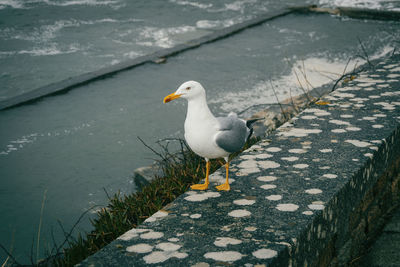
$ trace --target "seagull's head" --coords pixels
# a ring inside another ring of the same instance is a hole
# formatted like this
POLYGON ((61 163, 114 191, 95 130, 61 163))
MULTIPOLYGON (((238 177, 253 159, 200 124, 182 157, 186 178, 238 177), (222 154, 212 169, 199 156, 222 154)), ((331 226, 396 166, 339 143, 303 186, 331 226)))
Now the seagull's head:
POLYGON ((188 100, 194 99, 200 97, 204 97, 205 99, 205 90, 202 85, 198 82, 194 81, 188 81, 184 83, 183 83, 175 92, 169 95, 164 98, 163 102, 166 103, 178 98, 184 98, 188 100))

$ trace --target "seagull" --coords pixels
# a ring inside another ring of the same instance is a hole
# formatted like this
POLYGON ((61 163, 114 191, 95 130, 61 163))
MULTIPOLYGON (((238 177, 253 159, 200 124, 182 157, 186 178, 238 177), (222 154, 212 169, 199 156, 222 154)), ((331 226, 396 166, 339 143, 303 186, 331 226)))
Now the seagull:
POLYGON ((226 182, 216 187, 218 191, 230 191, 229 178, 229 155, 240 150, 250 137, 253 131, 251 125, 256 121, 261 119, 255 119, 246 121, 238 118, 237 114, 232 112, 226 117, 215 117, 211 112, 207 104, 205 90, 199 82, 193 81, 187 81, 180 86, 175 92, 165 97, 163 102, 166 103, 178 98, 185 98, 188 102, 187 113, 184 128, 185 132, 184 136, 187 143, 193 152, 205 159, 206 163, 206 175, 204 184, 195 184, 190 187, 194 190, 208 190, 209 182, 210 159, 220 158, 224 158, 225 162, 226 176, 226 182))

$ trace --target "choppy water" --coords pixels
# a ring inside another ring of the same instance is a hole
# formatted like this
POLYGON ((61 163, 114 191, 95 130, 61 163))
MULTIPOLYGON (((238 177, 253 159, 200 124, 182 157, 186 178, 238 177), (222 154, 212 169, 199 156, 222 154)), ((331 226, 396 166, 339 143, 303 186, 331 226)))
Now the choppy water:
POLYGON ((253 17, 263 12, 299 2, 292 0, 284 4, 277 1, 243 0, 233 1, 201 1, 163 0, 141 1, 115 0, 78 0, 74 1, 62 0, 57 1, 45 0, 2 0, 0 4, 0 81, 2 85, 0 91, 0 100, 56 81, 118 63, 124 60, 147 54, 162 48, 167 48, 190 39, 253 17))
MULTIPOLYGON (((41 244, 50 243, 52 228, 58 241, 63 237, 56 224, 59 219, 68 230, 84 210, 96 204, 104 205, 108 202, 103 187, 110 193, 120 190, 125 194, 135 190, 131 178, 134 169, 151 163, 154 156, 135 138, 139 135, 151 144, 159 138, 181 136, 185 110, 183 100, 162 106, 161 99, 184 80, 193 79, 201 81, 206 88, 211 109, 219 116, 232 111, 240 112, 252 105, 275 102, 275 97, 269 86, 269 78, 280 89, 277 93, 279 100, 302 92, 294 75, 301 75, 305 66, 308 81, 315 87, 330 81, 342 73, 348 58, 361 53, 358 38, 362 40, 371 57, 378 57, 391 52, 398 42, 400 33, 399 23, 389 22, 361 21, 324 16, 295 16, 291 15, 245 31, 229 38, 169 58, 167 64, 159 65, 149 64, 115 75, 111 78, 95 82, 62 95, 47 98, 39 102, 0 112, 0 215, 2 219, 0 226, 0 243, 9 249, 14 243, 14 255, 25 262, 29 258, 32 241, 36 237, 43 194, 47 192, 44 212, 41 244)), ((4 99, 68 77, 91 71, 172 46, 253 17, 259 14, 289 5, 310 4, 314 1, 263 1, 259 0, 217 1, 196 1, 172 0, 168 1, 88 0, 58 1, 42 0, 0 0, 0 99, 4 99)), ((328 2, 334 4, 390 9, 399 8, 399 1, 338 1, 328 2)), ((87 219, 79 227, 84 230, 90 229, 87 219)), ((6 255, 0 251, 0 264, 6 255)), ((309 86, 303 81, 304 88, 309 86)))

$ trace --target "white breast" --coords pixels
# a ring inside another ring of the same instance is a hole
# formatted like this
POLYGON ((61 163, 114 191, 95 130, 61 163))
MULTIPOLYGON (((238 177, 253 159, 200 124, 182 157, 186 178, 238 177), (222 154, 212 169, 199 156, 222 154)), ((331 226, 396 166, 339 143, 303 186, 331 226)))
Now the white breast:
POLYGON ((217 146, 215 141, 215 137, 218 132, 218 123, 214 117, 212 120, 190 120, 186 119, 185 124, 185 138, 190 148, 197 154, 205 158, 211 159, 216 158, 225 157, 230 154, 217 146))

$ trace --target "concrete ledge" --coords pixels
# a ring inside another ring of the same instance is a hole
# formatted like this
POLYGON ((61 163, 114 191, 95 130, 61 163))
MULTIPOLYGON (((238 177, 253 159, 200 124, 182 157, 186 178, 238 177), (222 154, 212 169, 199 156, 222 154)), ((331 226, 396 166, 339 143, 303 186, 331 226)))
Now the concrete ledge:
POLYGON ((373 228, 374 220, 379 219, 379 215, 389 209, 388 198, 392 201, 399 195, 398 166, 400 150, 400 57, 396 55, 377 63, 376 69, 361 73, 356 79, 341 86, 324 98, 326 105, 313 105, 283 125, 266 140, 254 145, 239 157, 232 161, 232 183, 230 192, 216 192, 214 186, 224 180, 224 172, 220 169, 211 176, 212 188, 205 192, 189 191, 149 218, 139 227, 129 231, 97 253, 84 260, 79 266, 120 266, 152 264, 167 266, 210 266, 231 264, 239 266, 263 264, 269 266, 322 266, 341 261, 344 265, 353 257, 363 235, 373 228))

